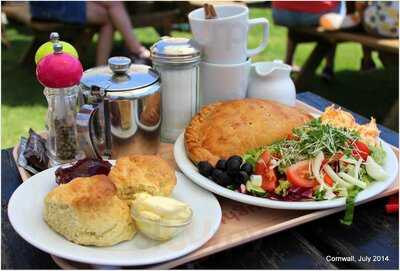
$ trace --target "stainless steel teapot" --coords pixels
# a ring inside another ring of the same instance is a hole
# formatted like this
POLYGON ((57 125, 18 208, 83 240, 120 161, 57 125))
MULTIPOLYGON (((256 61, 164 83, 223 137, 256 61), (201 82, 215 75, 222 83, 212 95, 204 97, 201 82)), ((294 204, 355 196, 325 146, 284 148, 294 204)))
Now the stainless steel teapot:
POLYGON ((132 64, 129 58, 123 57, 113 57, 108 60, 108 66, 97 67, 85 71, 80 82, 81 93, 80 98, 80 108, 77 119, 78 144, 87 157, 110 159, 133 153, 148 154, 156 154, 160 141, 160 133, 161 113, 160 78, 157 71, 148 66, 132 64))

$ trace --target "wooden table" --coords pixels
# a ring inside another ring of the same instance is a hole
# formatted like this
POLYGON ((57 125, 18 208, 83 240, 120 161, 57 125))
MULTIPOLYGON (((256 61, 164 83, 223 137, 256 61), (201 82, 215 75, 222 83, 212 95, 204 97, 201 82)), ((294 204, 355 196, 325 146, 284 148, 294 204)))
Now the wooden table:
POLYGON ((369 35, 364 32, 336 31, 326 31, 320 27, 310 27, 306 28, 288 28, 288 39, 292 40, 294 44, 302 43, 303 42, 316 41, 317 43, 300 72, 295 82, 298 89, 303 89, 306 87, 306 83, 311 79, 322 60, 332 47, 339 43, 346 42, 355 42, 372 50, 378 51, 380 58, 384 65, 390 65, 388 66, 398 65, 399 43, 399 39, 391 39, 379 38, 369 35))
MULTIPOLYGON (((178 267, 182 269, 233 268, 237 269, 262 268, 272 269, 277 268, 288 269, 293 268, 308 269, 354 268, 385 269, 397 269, 399 265, 398 260, 398 214, 386 214, 383 208, 388 199, 382 199, 357 207, 354 224, 350 227, 346 227, 340 224, 339 220, 343 214, 339 213, 289 230, 236 247, 178 267), (371 262, 338 262, 328 261, 333 257, 344 257, 353 255, 356 257, 380 255, 389 257, 389 261, 371 262)), ((8 200, 13 192, 20 184, 21 180, 10 150, 2 150, 2 268, 12 269, 23 268, 31 269, 38 268, 46 269, 57 268, 49 255, 34 248, 17 235, 10 225, 7 214, 7 206, 8 200)), ((297 98, 317 108, 322 109, 332 103, 309 92, 298 94, 297 98)), ((398 147, 398 134, 384 127, 380 127, 383 139, 398 147)), ((364 123, 367 119, 355 114, 357 121, 364 123)))

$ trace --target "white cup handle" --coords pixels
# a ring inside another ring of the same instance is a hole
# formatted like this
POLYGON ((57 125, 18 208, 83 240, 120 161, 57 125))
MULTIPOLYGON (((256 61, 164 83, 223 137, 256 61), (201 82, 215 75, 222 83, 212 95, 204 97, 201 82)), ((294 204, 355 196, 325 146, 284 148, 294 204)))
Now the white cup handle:
POLYGON ((251 49, 247 49, 247 57, 251 57, 258 54, 263 51, 266 47, 268 42, 269 36, 269 24, 267 19, 265 18, 256 18, 254 19, 250 19, 248 20, 249 28, 250 28, 256 25, 262 25, 263 27, 263 38, 261 43, 257 48, 251 49))

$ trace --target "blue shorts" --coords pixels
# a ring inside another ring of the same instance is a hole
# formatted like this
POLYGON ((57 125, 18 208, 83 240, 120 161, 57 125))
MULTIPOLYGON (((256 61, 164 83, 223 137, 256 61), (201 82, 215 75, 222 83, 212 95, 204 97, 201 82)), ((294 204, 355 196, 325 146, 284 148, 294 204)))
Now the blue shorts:
MULTIPOLYGON (((280 9, 273 9, 272 11, 273 19, 275 24, 290 27, 300 26, 298 27, 319 26, 319 20, 322 15, 327 14, 328 12, 314 13, 291 11, 280 9)), ((339 13, 341 5, 337 5, 337 7, 329 12, 330 13, 339 13)))
POLYGON ((43 21, 58 22, 62 23, 81 24, 86 24, 86 2, 82 1, 29 1, 32 20, 43 21))

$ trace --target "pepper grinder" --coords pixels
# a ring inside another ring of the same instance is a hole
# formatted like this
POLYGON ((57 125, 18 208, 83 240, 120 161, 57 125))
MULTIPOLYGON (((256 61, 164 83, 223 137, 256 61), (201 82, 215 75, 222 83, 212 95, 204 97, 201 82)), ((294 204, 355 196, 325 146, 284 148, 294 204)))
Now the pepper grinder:
POLYGON ((79 89, 78 85, 83 72, 82 66, 78 59, 70 55, 63 52, 63 47, 61 43, 54 43, 53 48, 54 52, 41 59, 37 66, 36 71, 37 78, 44 87, 44 91, 48 104, 46 127, 48 135, 46 148, 50 161, 50 166, 72 162, 80 158, 77 146, 76 115, 77 100, 79 89))

